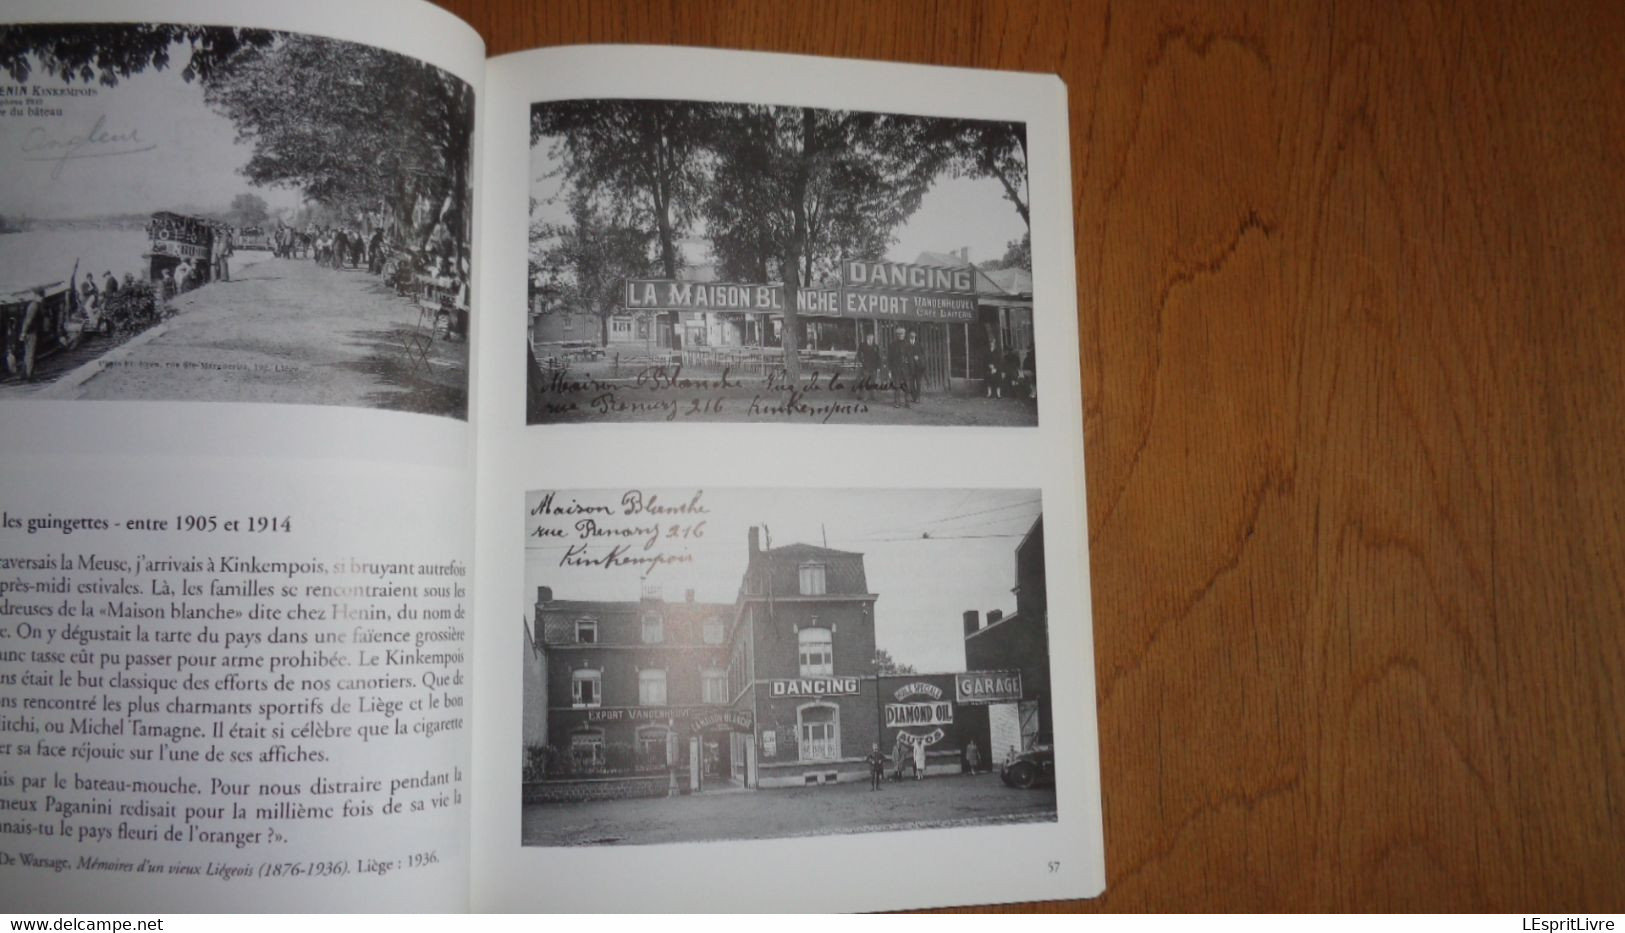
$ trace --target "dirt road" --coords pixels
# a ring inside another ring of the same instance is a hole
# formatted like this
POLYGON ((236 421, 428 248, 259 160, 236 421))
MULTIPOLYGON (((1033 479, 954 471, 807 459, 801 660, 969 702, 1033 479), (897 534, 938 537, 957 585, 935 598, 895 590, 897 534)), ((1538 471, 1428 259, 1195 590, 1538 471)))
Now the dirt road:
POLYGON ((35 392, 42 397, 290 403, 371 407, 466 418, 468 344, 431 337, 432 322, 420 319, 420 308, 363 270, 335 270, 304 260, 262 257, 235 266, 232 281, 211 283, 174 300, 176 314, 148 339, 136 339, 88 364, 100 370, 84 379, 85 371, 60 376, 60 385, 43 384, 35 392))

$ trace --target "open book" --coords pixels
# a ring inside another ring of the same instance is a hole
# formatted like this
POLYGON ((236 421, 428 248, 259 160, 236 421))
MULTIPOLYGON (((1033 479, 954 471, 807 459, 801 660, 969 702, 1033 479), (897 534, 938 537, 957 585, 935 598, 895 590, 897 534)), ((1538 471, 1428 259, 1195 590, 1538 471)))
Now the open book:
POLYGON ((0 35, 0 274, 4 322, 0 482, 0 904, 20 910, 862 910, 1091 896, 1104 888, 1065 91, 1054 77, 689 49, 577 46, 488 59, 474 30, 426 3, 257 3, 10 3, 0 35))

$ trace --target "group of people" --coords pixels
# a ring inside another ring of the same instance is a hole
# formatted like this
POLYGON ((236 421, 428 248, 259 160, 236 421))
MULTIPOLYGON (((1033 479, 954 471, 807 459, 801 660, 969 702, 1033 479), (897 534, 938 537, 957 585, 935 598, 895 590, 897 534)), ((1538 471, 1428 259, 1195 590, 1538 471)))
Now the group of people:
MULTIPOLYGON (((891 406, 908 408, 921 402, 924 376, 927 368, 926 354, 917 331, 898 326, 883 352, 879 346, 876 333, 868 333, 858 350, 859 380, 853 388, 853 394, 874 402, 877 389, 892 389, 891 406)), ((988 348, 984 395, 989 398, 1034 398, 1036 394, 1035 350, 1031 348, 1020 354, 1013 348, 1001 350, 995 338, 988 348)))
POLYGON ((280 258, 303 258, 307 250, 315 262, 337 269, 366 267, 371 274, 381 274, 388 256, 383 228, 374 228, 370 234, 351 226, 314 225, 301 232, 289 227, 279 226, 273 238, 273 252, 280 258))
POLYGON ((1013 347, 1000 352, 997 340, 990 340, 987 358, 987 374, 985 382, 985 395, 989 398, 1036 398, 1036 370, 1035 349, 1031 347, 1019 355, 1013 347))
POLYGON ((922 385, 926 367, 925 349, 918 341, 918 333, 898 325, 883 357, 874 332, 868 333, 858 352, 860 378, 853 390, 854 394, 865 397, 869 401, 874 401, 876 389, 890 388, 892 392, 891 407, 909 407, 921 401, 922 385))
MULTIPOLYGON (((900 731, 895 739, 892 757, 888 757, 881 749, 879 743, 873 743, 871 751, 864 761, 869 765, 872 791, 880 789, 886 779, 887 764, 894 764, 892 781, 901 781, 905 770, 910 770, 917 781, 923 778, 926 767, 926 743, 918 741, 911 741, 904 732, 900 731)), ((965 774, 974 774, 982 769, 981 751, 972 739, 964 749, 965 774)), ((1012 747, 1011 756, 1015 755, 1012 747)))

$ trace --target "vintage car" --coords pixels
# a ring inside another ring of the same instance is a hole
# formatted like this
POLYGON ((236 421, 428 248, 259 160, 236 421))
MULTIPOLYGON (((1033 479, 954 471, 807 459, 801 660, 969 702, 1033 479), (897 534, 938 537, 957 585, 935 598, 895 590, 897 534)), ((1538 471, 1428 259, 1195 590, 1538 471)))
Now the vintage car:
POLYGON ((1002 765, 1000 772, 1001 779, 1006 785, 1023 789, 1053 784, 1055 780, 1053 745, 1040 744, 1023 753, 1018 754, 1002 765))

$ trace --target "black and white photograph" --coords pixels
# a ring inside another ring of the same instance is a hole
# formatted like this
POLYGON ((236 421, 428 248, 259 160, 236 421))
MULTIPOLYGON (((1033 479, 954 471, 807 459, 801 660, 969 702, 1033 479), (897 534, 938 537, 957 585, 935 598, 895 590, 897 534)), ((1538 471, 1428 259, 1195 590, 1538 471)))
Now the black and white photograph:
POLYGON ((1021 123, 795 106, 678 100, 585 99, 531 105, 527 423, 692 421, 1032 427, 1038 422, 1026 125, 1021 123))
POLYGON ((671 489, 537 489, 526 494, 526 604, 522 657, 522 845, 607 846, 832 835, 1050 822, 1057 819, 1042 502, 1037 489, 671 489))
POLYGON ((387 409, 467 420, 468 348, 474 94, 467 82, 422 61, 372 46, 303 34, 249 28, 155 23, 0 26, 0 341, 0 398, 261 402, 387 409))

